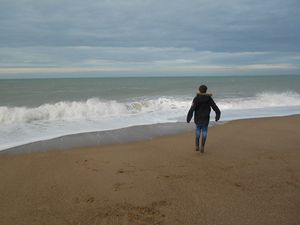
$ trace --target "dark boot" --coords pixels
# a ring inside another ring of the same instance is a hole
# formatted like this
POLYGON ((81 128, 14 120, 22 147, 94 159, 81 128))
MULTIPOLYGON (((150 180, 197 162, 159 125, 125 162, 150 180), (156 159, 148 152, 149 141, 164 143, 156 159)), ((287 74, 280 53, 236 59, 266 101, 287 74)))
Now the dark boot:
POLYGON ((201 146, 200 152, 203 153, 204 153, 204 146, 205 145, 201 146))

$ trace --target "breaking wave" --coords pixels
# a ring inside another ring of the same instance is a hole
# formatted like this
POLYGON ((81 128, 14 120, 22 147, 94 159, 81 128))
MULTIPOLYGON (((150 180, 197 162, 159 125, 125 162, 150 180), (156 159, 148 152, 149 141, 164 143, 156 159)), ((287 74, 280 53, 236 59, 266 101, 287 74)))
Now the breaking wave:
POLYGON ((294 92, 287 91, 287 92, 278 93, 266 92, 259 93, 254 96, 255 97, 241 98, 235 98, 221 99, 218 103, 221 109, 225 110, 244 109, 266 108, 274 107, 295 106, 300 106, 300 96, 298 93, 294 92))
POLYGON ((164 112, 168 113, 170 111, 186 107, 186 102, 168 98, 160 98, 153 100, 147 100, 128 102, 104 101, 98 98, 92 98, 85 101, 65 101, 52 104, 44 104, 38 107, 31 108, 25 107, 0 107, 0 123, 10 124, 13 123, 21 123, 19 122, 28 123, 34 121, 46 121, 65 120, 69 121, 76 120, 93 120, 134 115, 137 114, 142 114, 154 112, 164 112))
MULTIPOLYGON (((48 122, 59 120, 65 121, 82 120, 102 120, 116 118, 114 117, 126 119, 127 116, 137 116, 144 115, 152 117, 163 117, 164 119, 173 118, 177 116, 185 116, 186 113, 190 106, 192 98, 186 97, 178 98, 166 97, 163 97, 155 99, 146 99, 128 102, 108 101, 97 98, 91 98, 84 101, 64 101, 51 104, 44 104, 37 107, 14 107, 0 106, 0 124, 30 123, 36 121, 48 122)), ((300 96, 297 92, 289 92, 275 93, 267 92, 259 93, 252 97, 242 98, 218 98, 214 99, 222 111, 230 110, 264 108, 296 106, 300 106, 300 96)))

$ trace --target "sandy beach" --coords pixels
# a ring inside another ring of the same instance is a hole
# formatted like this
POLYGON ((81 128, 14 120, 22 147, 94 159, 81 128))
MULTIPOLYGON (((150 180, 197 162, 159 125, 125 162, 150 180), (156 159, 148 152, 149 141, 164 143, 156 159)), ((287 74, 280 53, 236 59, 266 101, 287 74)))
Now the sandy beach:
POLYGON ((153 139, 123 144, 114 144, 60 151, 51 151, 20 154, 0 154, 0 224, 7 225, 99 225, 119 224, 126 225, 229 225, 300 225, 300 115, 292 116, 233 121, 222 125, 216 125, 209 129, 208 139, 205 153, 201 154, 194 149, 194 133, 190 132, 181 134, 159 137, 153 139))

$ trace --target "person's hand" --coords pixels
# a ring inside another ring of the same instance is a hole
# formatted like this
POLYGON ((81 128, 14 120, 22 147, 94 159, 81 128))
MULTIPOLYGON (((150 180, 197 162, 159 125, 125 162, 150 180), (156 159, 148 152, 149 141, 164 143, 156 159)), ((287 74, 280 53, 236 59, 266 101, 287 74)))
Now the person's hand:
POLYGON ((215 117, 215 120, 216 122, 219 121, 220 118, 219 117, 215 117))

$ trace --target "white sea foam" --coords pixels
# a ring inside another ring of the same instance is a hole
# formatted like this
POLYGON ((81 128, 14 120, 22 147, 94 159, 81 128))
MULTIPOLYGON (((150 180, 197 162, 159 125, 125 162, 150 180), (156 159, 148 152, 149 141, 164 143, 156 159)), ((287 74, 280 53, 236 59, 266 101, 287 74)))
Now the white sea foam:
MULTIPOLYGON (((155 99, 147 99, 129 102, 106 101, 98 98, 91 98, 85 101, 69 101, 59 102, 52 104, 44 104, 38 107, 31 108, 25 107, 8 107, 4 106, 0 107, 0 124, 27 123, 35 121, 49 121, 62 120, 66 121, 81 120, 94 120, 134 115, 144 114, 157 112, 161 116, 165 113, 165 118, 172 117, 178 111, 187 110, 190 105, 191 100, 166 97, 155 99)), ((285 92, 281 93, 259 93, 253 97, 243 98, 231 98, 217 99, 216 101, 221 110, 247 109, 262 108, 292 106, 300 105, 300 94, 293 92, 285 92)))
POLYGON ((278 93, 266 92, 259 93, 254 96, 255 97, 239 98, 229 98, 221 99, 218 103, 221 109, 225 110, 242 109, 268 108, 273 107, 295 106, 299 106, 300 104, 300 96, 298 93, 292 92, 287 91, 287 92, 278 93))
MULTIPOLYGON (((174 97, 146 98, 146 97, 124 102, 103 100, 98 98, 91 98, 85 101, 64 101, 51 104, 44 104, 37 107, 14 107, 0 106, 0 149, 4 149, 25 143, 52 138, 64 135, 85 132, 107 130, 115 129, 137 125, 161 123, 168 122, 185 121, 185 117, 192 101, 191 97, 174 97)), ((245 118, 285 115, 300 113, 300 95, 295 92, 287 92, 278 93, 266 92, 256 94, 252 97, 242 98, 230 98, 215 96, 215 100, 222 112, 221 120, 228 120, 245 118)), ((212 111, 212 120, 215 114, 212 111)))
POLYGON ((186 108, 186 101, 182 101, 171 98, 162 98, 146 100, 127 102, 107 101, 96 98, 92 98, 85 101, 59 102, 52 104, 44 104, 38 107, 33 108, 23 107, 8 107, 4 106, 0 107, 0 123, 6 124, 21 123, 28 123, 36 121, 49 121, 62 120, 66 121, 79 120, 93 120, 118 117, 155 112, 168 112, 174 110, 186 108))

